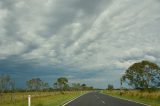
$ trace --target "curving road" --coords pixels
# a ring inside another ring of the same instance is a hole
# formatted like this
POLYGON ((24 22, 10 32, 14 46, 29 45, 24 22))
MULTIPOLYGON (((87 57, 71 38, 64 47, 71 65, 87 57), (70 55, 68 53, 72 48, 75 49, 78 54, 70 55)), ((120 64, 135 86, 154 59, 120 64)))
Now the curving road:
POLYGON ((125 100, 124 100, 117 98, 106 95, 96 92, 90 92, 92 93, 88 93, 84 95, 83 95, 76 99, 72 101, 65 105, 63 106, 148 106, 146 105, 137 103, 125 100))

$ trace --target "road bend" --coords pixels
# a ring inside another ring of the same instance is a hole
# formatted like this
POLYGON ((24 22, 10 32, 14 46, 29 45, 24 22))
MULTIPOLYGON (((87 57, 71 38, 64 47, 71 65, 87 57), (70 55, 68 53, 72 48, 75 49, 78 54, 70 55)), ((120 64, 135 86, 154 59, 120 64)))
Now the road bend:
POLYGON ((66 106, 147 106, 147 105, 134 102, 130 101, 117 98, 109 96, 110 95, 106 95, 96 92, 92 92, 85 94, 74 100, 65 105, 66 106))

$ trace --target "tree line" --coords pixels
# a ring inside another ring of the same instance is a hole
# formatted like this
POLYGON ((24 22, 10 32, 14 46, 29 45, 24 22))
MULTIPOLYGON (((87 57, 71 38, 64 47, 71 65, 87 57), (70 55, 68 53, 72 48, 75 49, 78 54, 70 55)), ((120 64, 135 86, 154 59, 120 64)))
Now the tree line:
MULTIPOLYGON (((134 89, 142 89, 140 90, 149 89, 155 89, 160 88, 160 67, 155 63, 145 60, 143 60, 143 61, 132 64, 125 72, 121 78, 120 81, 121 88, 123 88, 123 85, 126 84, 134 89)), ((57 80, 53 83, 52 87, 46 82, 42 80, 39 78, 33 78, 27 81, 26 82, 26 87, 27 85, 26 91, 39 91, 39 90, 43 91, 47 90, 48 91, 57 90, 61 91, 70 90, 90 90, 95 89, 91 86, 87 86, 86 84, 74 83, 70 84, 67 78, 65 77, 59 77, 61 78, 57 78, 57 80)), ((0 92, 15 91, 16 87, 15 82, 10 76, 11 75, 0 75, 0 92)), ((112 84, 109 84, 107 88, 111 90, 115 88, 114 87, 112 84)))
POLYGON ((54 82, 52 87, 50 87, 48 83, 43 81, 39 78, 34 78, 30 80, 26 81, 27 86, 27 90, 32 91, 40 91, 38 90, 46 91, 50 91, 54 90, 59 91, 63 91, 78 90, 91 90, 94 88, 90 86, 88 86, 85 84, 76 83, 72 83, 70 84, 68 79, 65 77, 58 77, 60 78, 56 78, 58 79, 54 82))
POLYGON ((39 78, 33 78, 29 80, 26 81, 26 88, 22 89, 17 89, 16 86, 15 80, 12 79, 10 75, 6 74, 7 75, 0 75, 0 93, 8 92, 23 91, 62 91, 79 90, 91 90, 94 88, 91 86, 87 86, 86 84, 74 83, 69 83, 69 80, 65 77, 61 77, 57 78, 57 79, 54 83, 53 81, 53 85, 51 86, 46 82, 39 78))

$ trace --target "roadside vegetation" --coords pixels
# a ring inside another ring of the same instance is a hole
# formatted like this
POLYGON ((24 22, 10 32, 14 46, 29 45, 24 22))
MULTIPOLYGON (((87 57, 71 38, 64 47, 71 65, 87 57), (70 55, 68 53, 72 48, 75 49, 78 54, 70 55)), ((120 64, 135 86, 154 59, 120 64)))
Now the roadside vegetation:
POLYGON ((104 90, 103 93, 109 95, 125 99, 133 100, 134 101, 147 104, 151 106, 160 106, 160 90, 159 90, 152 92, 145 91, 135 90, 122 90, 124 91, 116 90, 104 90))
POLYGON ((109 84, 107 89, 106 91, 105 89, 103 93, 114 96, 131 100, 138 101, 138 102, 148 104, 152 106, 160 106, 160 67, 155 63, 148 61, 144 60, 146 61, 140 61, 142 62, 135 63, 128 68, 123 75, 120 81, 121 88, 120 86, 119 90, 114 90, 114 89, 113 85, 109 84), (129 86, 133 89, 128 89, 124 87, 127 85, 129 86))
POLYGON ((18 93, 18 92, 13 94, 9 93, 6 93, 1 96, 0 97, 0 106, 25 106, 29 105, 26 103, 28 103, 27 99, 28 95, 31 95, 31 105, 34 106, 59 106, 71 99, 80 95, 86 92, 76 91, 65 91, 64 93, 63 91, 63 95, 61 92, 24 92, 18 93))
MULTIPOLYGON (((16 88, 16 82, 8 75, 0 75, 0 106, 23 106, 27 105, 27 96, 31 94, 32 100, 31 98, 32 106, 58 106, 68 100, 72 98, 80 95, 86 92, 87 91, 91 91, 96 90, 91 86, 89 86, 83 83, 84 84, 76 83, 70 83, 68 79, 65 77, 61 77, 57 78, 57 80, 53 82, 52 86, 51 86, 46 82, 39 78, 33 78, 29 80, 26 81, 26 88, 22 89, 21 90, 16 88)), ((148 104, 152 106, 160 106, 160 67, 155 63, 148 61, 144 60, 144 61, 139 62, 132 65, 128 68, 122 76, 120 80, 120 89, 119 87, 116 91, 113 84, 108 84, 108 88, 102 93, 123 98, 124 98, 148 104), (126 85, 131 87, 131 89, 126 88, 126 85)))
POLYGON ((69 100, 80 95, 85 93, 91 90, 93 90, 93 87, 90 87, 85 84, 76 83, 72 83, 70 84, 67 78, 63 77, 58 78, 55 83, 54 80, 52 86, 51 86, 46 82, 42 80, 39 78, 33 78, 27 81, 26 82, 26 88, 22 89, 17 89, 16 86, 15 81, 8 75, 1 75, 0 78, 0 106, 27 106, 28 102, 28 95, 31 95, 31 105, 34 106, 59 106, 63 104, 69 100))

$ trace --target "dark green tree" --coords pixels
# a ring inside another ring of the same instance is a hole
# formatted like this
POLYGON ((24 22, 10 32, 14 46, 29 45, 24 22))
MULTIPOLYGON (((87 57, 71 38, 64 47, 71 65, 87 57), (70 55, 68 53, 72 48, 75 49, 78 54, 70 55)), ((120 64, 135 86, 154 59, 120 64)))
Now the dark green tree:
POLYGON ((133 87, 137 89, 142 89, 155 88, 160 87, 159 83, 160 81, 160 69, 158 65, 152 62, 148 61, 140 61, 142 62, 135 63, 128 68, 123 76, 122 75, 121 82, 125 82, 129 84, 128 85, 133 87))
POLYGON ((87 89, 87 85, 86 84, 82 84, 81 86, 83 90, 87 89))
POLYGON ((53 85, 54 90, 55 89, 58 89, 58 83, 56 81, 53 85))
POLYGON ((83 87, 84 87, 88 86, 85 84, 80 85, 83 87))
POLYGON ((115 87, 111 84, 108 84, 108 90, 113 90, 114 88, 115 87))
POLYGON ((65 87, 65 86, 68 82, 68 79, 64 77, 61 77, 57 79, 57 83, 61 91, 63 91, 65 87))

